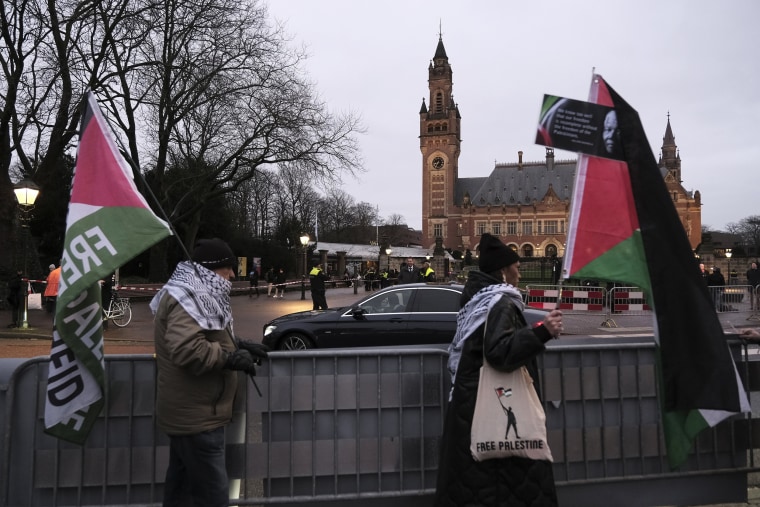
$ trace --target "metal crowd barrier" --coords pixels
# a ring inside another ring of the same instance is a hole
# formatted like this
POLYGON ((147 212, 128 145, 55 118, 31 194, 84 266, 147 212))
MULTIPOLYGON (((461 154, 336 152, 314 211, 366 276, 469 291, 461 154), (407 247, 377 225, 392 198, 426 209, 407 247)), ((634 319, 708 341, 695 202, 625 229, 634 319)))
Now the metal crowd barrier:
MULTIPOLYGON (((264 396, 260 397, 248 381, 236 403, 234 418, 227 432, 232 505, 386 505, 418 507, 432 505, 438 462, 438 450, 450 384, 445 351, 433 349, 379 350, 381 349, 272 353, 255 378, 264 396)), ((746 501, 748 472, 758 471, 751 450, 756 447, 757 421, 753 416, 737 416, 702 434, 686 466, 671 472, 666 465, 655 377, 655 357, 652 339, 606 340, 568 338, 550 346, 542 358, 542 389, 560 505, 608 506, 681 505, 746 501)), ((159 505, 168 457, 168 439, 157 429, 154 412, 154 358, 146 355, 105 357, 108 391, 106 407, 83 447, 60 441, 42 433, 48 358, 0 361, 2 436, 0 459, 0 504, 7 506, 88 506, 159 505)), ((746 346, 731 342, 740 373, 751 390, 760 390, 760 363, 751 361, 746 346)))
MULTIPOLYGON (((618 327, 615 318, 648 315, 652 314, 652 309, 647 303, 643 289, 636 287, 614 287, 608 290, 603 288, 582 286, 578 287, 563 286, 560 307, 566 315, 591 315, 602 312, 604 316, 602 327, 618 327)), ((729 286, 712 286, 708 289, 715 303, 715 309, 718 314, 731 314, 735 313, 749 321, 760 321, 760 305, 758 289, 748 285, 731 285, 729 286)), ((559 290, 557 285, 531 285, 526 287, 525 300, 527 306, 543 309, 553 309, 557 307, 559 290)))
POLYGON ((614 287, 608 292, 607 309, 607 316, 603 324, 605 327, 618 327, 614 317, 649 315, 652 313, 652 309, 646 302, 645 294, 641 288, 635 287, 614 287))
POLYGON ((760 320, 760 286, 756 286, 749 292, 752 297, 751 304, 751 314, 746 320, 756 321, 760 320))
POLYGON ((753 286, 745 285, 732 285, 728 286, 713 286, 707 287, 715 304, 715 308, 717 313, 740 312, 748 312, 752 311, 752 298, 754 294, 753 286))

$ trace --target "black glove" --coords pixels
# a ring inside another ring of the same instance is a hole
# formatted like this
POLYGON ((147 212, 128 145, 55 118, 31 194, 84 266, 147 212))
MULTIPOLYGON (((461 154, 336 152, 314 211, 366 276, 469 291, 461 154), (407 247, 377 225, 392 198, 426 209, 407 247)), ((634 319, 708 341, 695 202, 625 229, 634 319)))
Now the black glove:
POLYGON ((257 364, 261 364, 261 360, 267 358, 269 349, 267 346, 250 341, 236 338, 236 342, 238 349, 248 351, 254 358, 257 364))
POLYGON ((255 375, 256 373, 255 367, 256 361, 252 355, 247 350, 239 349, 229 353, 223 368, 238 371, 243 371, 251 375, 255 375))

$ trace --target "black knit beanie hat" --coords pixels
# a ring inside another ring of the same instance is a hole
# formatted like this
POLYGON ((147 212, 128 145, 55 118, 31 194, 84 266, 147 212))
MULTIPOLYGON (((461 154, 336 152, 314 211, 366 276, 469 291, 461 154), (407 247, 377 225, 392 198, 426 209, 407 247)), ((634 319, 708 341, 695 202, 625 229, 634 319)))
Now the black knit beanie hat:
POLYGON ((219 238, 201 239, 196 242, 191 258, 195 262, 212 271, 219 268, 228 267, 235 269, 237 266, 237 259, 228 244, 219 238))
POLYGON ((488 233, 484 233, 481 237, 480 243, 478 248, 479 252, 479 267, 481 271, 488 273, 493 272, 519 261, 519 257, 517 253, 505 245, 497 238, 488 233))

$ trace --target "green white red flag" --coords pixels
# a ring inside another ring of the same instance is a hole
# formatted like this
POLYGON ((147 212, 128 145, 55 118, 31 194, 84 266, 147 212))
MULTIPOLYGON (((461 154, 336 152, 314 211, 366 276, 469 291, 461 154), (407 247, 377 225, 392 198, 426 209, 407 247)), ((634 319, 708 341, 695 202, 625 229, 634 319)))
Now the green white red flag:
POLYGON ((655 336, 658 360, 658 375, 663 426, 669 465, 674 469, 686 462, 697 434, 732 415, 751 410, 711 297, 702 279, 686 233, 668 192, 638 115, 600 76, 594 75, 589 101, 615 108, 623 154, 622 161, 580 154, 573 196, 563 274, 564 278, 587 278, 626 283, 642 288, 655 312, 655 336))
POLYGON ((119 152, 93 94, 88 92, 84 100, 77 158, 68 212, 48 376, 45 415, 45 432, 74 443, 83 444, 104 404, 105 382, 101 299, 99 281, 110 276, 119 267, 143 251, 171 234, 169 226, 155 215, 135 186, 131 169, 119 152))

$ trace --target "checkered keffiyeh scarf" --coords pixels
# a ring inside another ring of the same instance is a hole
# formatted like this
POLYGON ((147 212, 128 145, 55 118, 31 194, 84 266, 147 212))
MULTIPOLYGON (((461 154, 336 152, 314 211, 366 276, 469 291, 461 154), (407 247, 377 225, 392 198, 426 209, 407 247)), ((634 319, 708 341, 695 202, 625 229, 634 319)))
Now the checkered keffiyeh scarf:
MULTIPOLYGON (((474 295, 460 310, 457 316, 457 326, 454 338, 448 348, 449 355, 448 366, 451 377, 452 393, 458 367, 465 341, 486 321, 489 312, 502 295, 508 296, 519 310, 523 311, 524 305, 520 291, 510 284, 494 284, 483 288, 474 295)), ((451 399, 451 392, 449 398, 451 399)))
POLYGON ((224 279, 212 271, 196 263, 189 261, 183 261, 177 265, 170 279, 151 301, 150 308, 155 316, 160 301, 165 294, 171 295, 198 324, 203 330, 221 330, 231 326, 232 320, 230 301, 231 282, 224 279))

